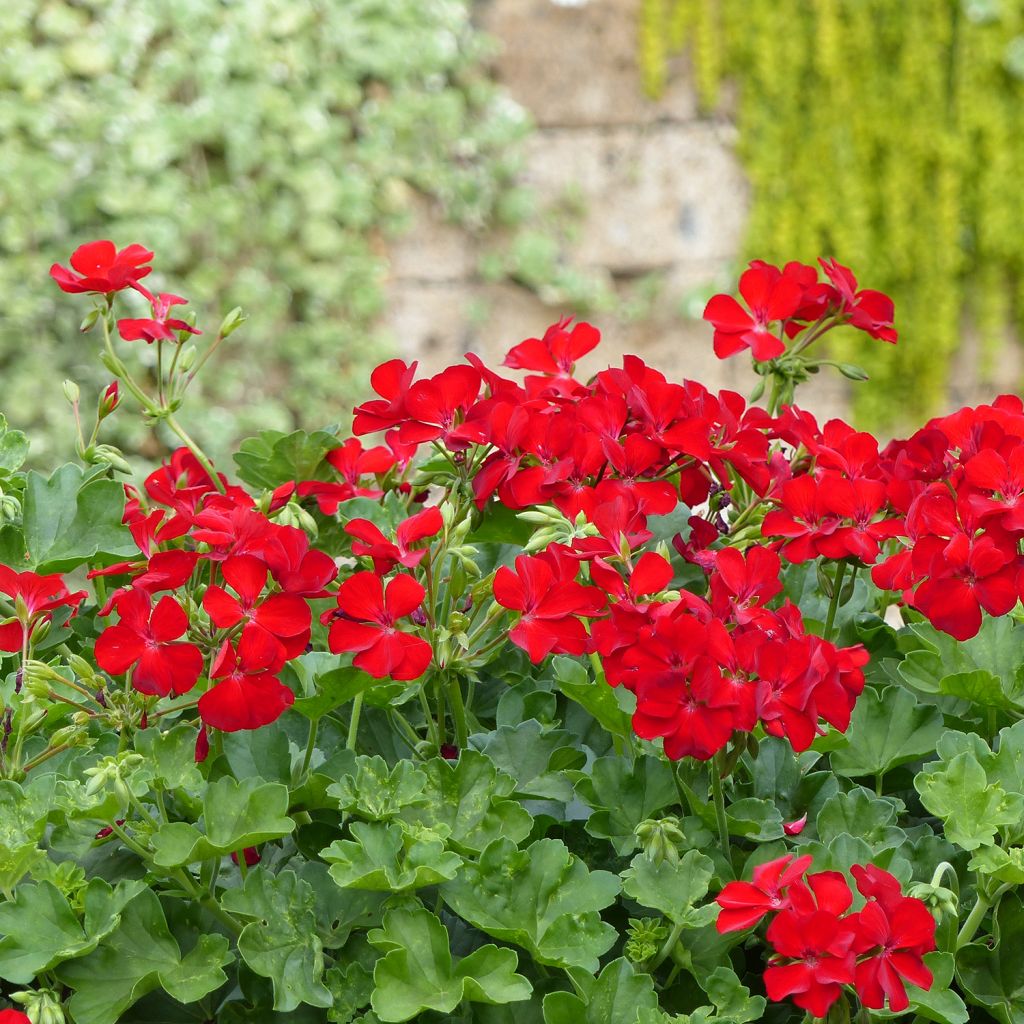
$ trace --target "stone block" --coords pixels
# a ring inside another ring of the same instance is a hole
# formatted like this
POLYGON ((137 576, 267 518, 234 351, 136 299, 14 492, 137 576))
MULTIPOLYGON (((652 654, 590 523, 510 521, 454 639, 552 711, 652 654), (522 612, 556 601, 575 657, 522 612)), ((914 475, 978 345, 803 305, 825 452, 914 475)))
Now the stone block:
POLYGON ((603 266, 615 274, 633 274, 685 264, 708 266, 712 275, 739 250, 749 202, 748 187, 730 145, 729 132, 711 122, 681 125, 667 124, 605 130, 550 130, 537 133, 531 140, 523 179, 548 200, 565 194, 578 199, 585 211, 570 255, 582 265, 603 266))
POLYGON ((570 4, 544 0, 477 0, 477 21, 498 42, 500 50, 495 60, 496 76, 518 102, 527 108, 540 126, 629 125, 665 120, 692 120, 697 114, 696 96, 686 74, 674 67, 665 94, 655 101, 643 94, 637 60, 638 0, 586 0, 570 4))
POLYGON ((406 231, 389 243, 387 251, 391 277, 428 282, 440 282, 466 279, 474 274, 478 257, 475 243, 470 233, 457 225, 444 221, 436 205, 417 195, 412 202, 411 221, 406 231))

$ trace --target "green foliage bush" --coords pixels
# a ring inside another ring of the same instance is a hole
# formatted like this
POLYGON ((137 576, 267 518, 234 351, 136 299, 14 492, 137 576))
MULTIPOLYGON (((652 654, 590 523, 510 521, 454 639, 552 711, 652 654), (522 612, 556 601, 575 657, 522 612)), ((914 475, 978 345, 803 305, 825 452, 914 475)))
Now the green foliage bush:
POLYGON ((454 220, 477 230, 492 221, 502 203, 513 207, 509 185, 516 166, 515 142, 529 128, 523 111, 498 92, 481 71, 487 43, 470 22, 467 0, 236 0, 6 0, 0 6, 0 284, 0 357, 5 409, 13 424, 34 427, 36 455, 70 448, 70 416, 60 403, 40 402, 36 382, 57 371, 93 385, 105 380, 88 350, 67 345, 73 307, 41 282, 48 264, 65 254, 68 238, 110 237, 121 246, 143 238, 161 251, 167 269, 190 281, 190 300, 205 308, 260 307, 259 323, 247 328, 243 352, 205 384, 209 414, 196 433, 215 449, 249 430, 336 421, 347 415, 347 380, 382 354, 377 318, 383 304, 384 241, 406 223, 413 192, 427 193, 454 220))

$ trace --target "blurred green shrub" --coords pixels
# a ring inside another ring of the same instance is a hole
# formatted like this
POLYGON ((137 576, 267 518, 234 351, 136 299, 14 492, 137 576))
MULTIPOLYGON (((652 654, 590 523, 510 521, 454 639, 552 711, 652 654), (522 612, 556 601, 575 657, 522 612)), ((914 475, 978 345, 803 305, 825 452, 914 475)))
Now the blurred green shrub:
POLYGON ((347 382, 381 355, 376 323, 383 302, 384 242, 406 223, 414 191, 433 197, 451 219, 478 231, 521 203, 509 198, 517 160, 515 143, 529 128, 525 113, 496 90, 481 69, 487 43, 470 23, 465 0, 5 0, 0 7, 0 364, 4 409, 13 425, 33 428, 35 457, 70 445, 70 413, 58 396, 39 391, 38 382, 59 372, 98 387, 91 335, 75 346, 75 308, 46 280, 46 269, 82 240, 98 237, 145 244, 159 254, 152 284, 173 291, 185 278, 202 327, 214 332, 221 313, 236 304, 260 310, 222 355, 205 386, 211 417, 194 431, 214 449, 258 428, 325 424, 347 415, 347 382))

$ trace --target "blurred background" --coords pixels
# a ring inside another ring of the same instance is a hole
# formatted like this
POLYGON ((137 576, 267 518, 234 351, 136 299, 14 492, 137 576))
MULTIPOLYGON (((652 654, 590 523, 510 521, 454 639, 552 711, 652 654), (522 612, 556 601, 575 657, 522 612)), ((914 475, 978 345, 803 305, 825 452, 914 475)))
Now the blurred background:
POLYGON ((492 358, 567 312, 591 318, 606 334, 594 366, 633 350, 670 375, 743 390, 751 383, 744 359, 716 362, 700 311, 711 292, 731 289, 746 260, 834 257, 852 266, 861 283, 893 294, 901 337, 896 350, 859 334, 835 338, 837 355, 868 367, 874 379, 855 392, 839 377, 809 384, 803 404, 891 434, 946 408, 1019 389, 1021 364, 1016 338, 1024 309, 1024 1, 1015 0, 114 0, 1 0, 0 13, 0 407, 14 426, 33 430, 36 459, 72 453, 72 427, 58 381, 73 376, 88 394, 106 383, 95 336, 76 333, 84 305, 53 287, 46 269, 81 242, 102 236, 156 250, 155 286, 187 295, 211 335, 225 310, 240 303, 251 317, 204 373, 206 402, 186 407, 184 421, 215 452, 256 431, 345 423, 374 363, 398 354, 436 370, 470 349, 492 358))

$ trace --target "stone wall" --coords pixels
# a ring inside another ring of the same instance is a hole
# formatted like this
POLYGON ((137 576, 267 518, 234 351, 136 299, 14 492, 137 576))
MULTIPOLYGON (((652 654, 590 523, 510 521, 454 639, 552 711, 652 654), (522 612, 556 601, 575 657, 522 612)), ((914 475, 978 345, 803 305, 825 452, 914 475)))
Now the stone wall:
MULTIPOLYGON (((493 72, 510 95, 530 112, 537 129, 528 143, 523 178, 544 201, 555 202, 567 192, 581 199, 582 215, 564 258, 601 274, 621 301, 594 317, 606 340, 584 368, 591 371, 634 351, 673 378, 695 378, 711 386, 748 390, 753 380, 744 357, 720 363, 711 352, 711 330, 701 321, 684 317, 687 297, 711 285, 732 288, 749 200, 747 185, 733 152, 735 130, 727 119, 701 116, 684 68, 674 68, 666 95, 655 103, 642 94, 636 62, 637 0, 593 0, 568 6, 548 0, 477 0, 479 22, 500 46, 493 72), (639 318, 626 309, 633 284, 646 274, 657 274, 661 286, 649 309, 639 318)), ((490 284, 479 277, 477 245, 469 235, 440 222, 430 209, 420 210, 413 230, 392 247, 390 328, 405 354, 433 370, 471 349, 492 360, 523 338, 536 335, 570 309, 547 305, 529 290, 510 283, 490 284)), ((822 378, 800 400, 821 414, 841 413, 846 402, 844 382, 822 378)))

